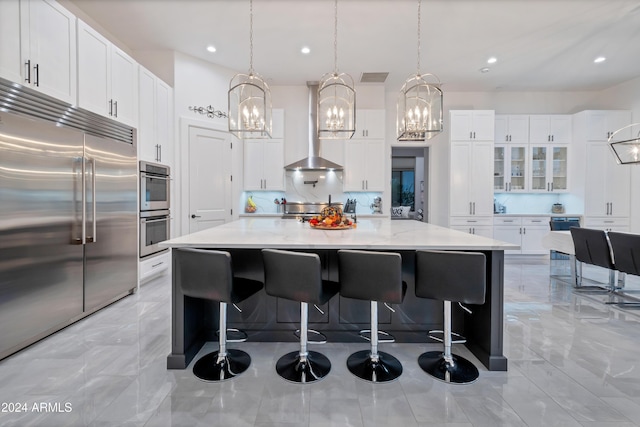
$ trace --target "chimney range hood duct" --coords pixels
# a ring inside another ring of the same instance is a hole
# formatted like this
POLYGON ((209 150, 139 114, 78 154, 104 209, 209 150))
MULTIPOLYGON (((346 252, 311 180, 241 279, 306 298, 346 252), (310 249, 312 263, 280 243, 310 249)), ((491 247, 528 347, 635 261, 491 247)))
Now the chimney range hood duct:
POLYGON ((320 142, 317 131, 317 104, 318 82, 308 82, 307 85, 309 89, 309 148, 308 157, 285 166, 285 170, 290 171, 300 170, 301 171, 325 171, 329 170, 342 171, 343 167, 335 163, 323 158, 319 156, 320 148, 320 142))

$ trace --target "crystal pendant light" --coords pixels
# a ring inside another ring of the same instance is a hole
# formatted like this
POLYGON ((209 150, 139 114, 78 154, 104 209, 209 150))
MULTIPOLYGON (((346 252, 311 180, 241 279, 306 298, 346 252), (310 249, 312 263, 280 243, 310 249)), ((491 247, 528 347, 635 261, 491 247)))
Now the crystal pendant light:
POLYGON ((253 0, 250 0, 250 65, 248 74, 238 73, 231 80, 228 95, 228 117, 229 131, 240 139, 251 138, 271 138, 272 122, 271 116, 272 112, 271 95, 269 87, 262 77, 254 72, 253 67, 253 0))
POLYGON ((640 131, 635 138, 627 140, 611 142, 615 134, 625 129, 640 125, 640 123, 635 123, 617 130, 611 134, 608 140, 609 144, 615 155, 618 164, 629 164, 640 163, 640 131))
POLYGON ((420 36, 421 14, 421 0, 418 0, 417 61, 417 72, 406 80, 400 91, 397 104, 397 141, 423 141, 429 139, 442 132, 443 128, 443 95, 439 79, 434 74, 420 74, 420 36))
POLYGON ((352 78, 349 74, 338 72, 337 63, 337 31, 338 23, 337 0, 335 0, 334 9, 335 13, 334 26, 334 71, 323 76, 319 83, 318 93, 317 126, 319 139, 348 139, 352 137, 355 132, 355 97, 354 82, 352 78))

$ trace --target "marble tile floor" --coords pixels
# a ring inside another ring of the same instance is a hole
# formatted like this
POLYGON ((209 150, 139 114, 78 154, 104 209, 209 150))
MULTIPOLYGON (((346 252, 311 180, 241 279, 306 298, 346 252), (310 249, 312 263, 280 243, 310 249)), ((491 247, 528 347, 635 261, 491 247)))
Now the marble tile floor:
MULTIPOLYGON (((295 343, 251 343, 232 344, 249 352, 253 361, 249 371, 236 379, 216 385, 195 380, 190 370, 166 370, 166 358, 170 348, 170 287, 167 277, 143 285, 139 292, 0 362, 0 426, 143 426, 147 427, 180 426, 405 426, 603 426, 640 426, 640 309, 622 309, 602 303, 603 295, 574 293, 566 283, 549 278, 549 259, 520 257, 507 259, 505 269, 505 354, 509 360, 509 372, 489 372, 480 366, 480 378, 476 383, 464 386, 443 384, 425 375, 415 362, 421 352, 439 347, 433 344, 382 344, 382 349, 395 355, 404 365, 404 373, 396 382, 372 385, 352 377, 344 363, 350 353, 367 347, 366 343, 329 343, 319 348, 333 363, 332 373, 323 381, 303 386, 285 382, 276 375, 273 365, 279 356, 296 348, 295 343)), ((640 288, 639 278, 628 277, 627 288, 640 288)), ((457 345, 454 351, 475 360, 465 348, 457 345)), ((214 343, 205 345, 201 353, 217 348, 214 343)))

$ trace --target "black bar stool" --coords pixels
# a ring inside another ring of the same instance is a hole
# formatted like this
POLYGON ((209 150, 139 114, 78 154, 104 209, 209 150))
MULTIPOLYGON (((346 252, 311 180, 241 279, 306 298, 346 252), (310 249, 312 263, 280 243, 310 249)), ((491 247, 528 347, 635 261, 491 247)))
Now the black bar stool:
POLYGON ((263 288, 262 282, 233 276, 232 261, 230 253, 221 251, 185 248, 173 249, 176 261, 174 265, 174 277, 185 295, 219 302, 219 350, 208 354, 202 357, 194 364, 193 371, 198 378, 205 381, 223 381, 234 377, 247 370, 251 362, 251 358, 246 352, 235 349, 227 349, 226 342, 239 342, 246 341, 246 333, 243 338, 235 340, 227 340, 226 316, 228 303, 234 304, 243 301, 263 288))
POLYGON ((430 337, 444 343, 444 351, 434 351, 426 352, 419 356, 418 363, 423 370, 435 378, 448 383, 465 384, 474 382, 479 376, 478 370, 472 362, 458 355, 452 354, 451 349, 452 344, 465 342, 464 339, 453 341, 452 335, 460 336, 451 332, 451 302, 457 302, 465 311, 471 312, 461 304, 483 304, 485 300, 486 276, 486 258, 484 254, 471 252, 437 251, 416 251, 416 258, 415 293, 417 297, 444 301, 444 331, 429 331, 430 337), (436 332, 444 333, 442 340, 430 335, 436 332))
POLYGON ((615 291, 616 286, 615 269, 606 232, 602 230, 575 227, 571 227, 570 231, 574 244, 575 256, 577 261, 576 288, 583 290, 596 290, 615 291), (597 286, 583 286, 582 263, 595 265, 609 270, 609 277, 608 288, 597 286))
MULTIPOLYGON (((615 232, 609 231, 608 236, 613 256, 615 268, 621 275, 628 274, 640 276, 640 235, 636 234, 615 232)), ((626 291, 622 290, 618 293, 617 289, 614 293, 619 296, 632 298, 634 302, 609 302, 623 307, 625 306, 640 307, 640 302, 637 298, 630 295, 625 295, 636 291, 626 291)))
POLYGON ((371 342, 371 350, 364 350, 353 353, 347 360, 347 366, 350 372, 361 379, 373 382, 387 382, 397 379, 401 374, 403 369, 399 360, 388 353, 378 351, 378 342, 392 342, 396 340, 385 332, 378 331, 378 301, 383 302, 390 310, 395 311, 387 304, 401 304, 406 293, 407 285, 402 280, 402 259, 400 253, 347 250, 338 250, 339 262, 340 292, 343 297, 370 301, 371 310, 370 325, 370 331, 361 331, 360 335, 371 342), (379 333, 388 337, 380 341, 379 333), (370 332, 370 336, 363 335, 370 332))
POLYGON ((322 379, 330 372, 331 364, 327 357, 317 351, 308 351, 307 345, 311 343, 325 343, 327 338, 315 331, 308 329, 308 304, 320 305, 324 304, 339 291, 339 284, 322 279, 321 263, 319 255, 311 253, 306 253, 269 249, 262 249, 265 275, 265 290, 267 294, 276 297, 301 302, 301 315, 299 335, 300 345, 300 350, 287 353, 276 362, 276 371, 283 379, 297 383, 309 383, 322 379), (308 331, 322 336, 322 341, 308 342, 308 331))

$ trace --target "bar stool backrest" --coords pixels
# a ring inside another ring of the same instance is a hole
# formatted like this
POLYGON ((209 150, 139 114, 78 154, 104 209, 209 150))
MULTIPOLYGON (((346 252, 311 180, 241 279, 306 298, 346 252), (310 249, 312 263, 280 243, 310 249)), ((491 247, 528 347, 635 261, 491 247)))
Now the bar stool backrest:
POLYGON ((319 255, 312 253, 297 252, 273 249, 262 249, 265 275, 265 291, 269 295, 296 301, 320 305, 327 301, 323 293, 323 288, 321 264, 319 255))
POLYGON ((399 253, 351 250, 338 250, 339 266, 340 294, 344 297, 395 304, 401 304, 404 297, 402 275, 402 258, 399 253))
POLYGON ((230 303, 235 302, 233 294, 233 273, 230 253, 221 251, 186 248, 173 248, 176 261, 174 265, 177 284, 185 295, 192 297, 230 303))
POLYGON ((415 293, 418 297, 444 301, 448 301, 472 304, 481 304, 485 303, 486 281, 486 258, 483 253, 473 252, 441 251, 416 251, 416 260, 415 293))
POLYGON ((577 260, 584 263, 598 266, 610 269, 614 268, 611 252, 605 231, 585 228, 571 227, 570 231, 574 244, 575 256, 577 260))
POLYGON ((615 263, 616 270, 629 274, 640 276, 640 235, 634 234, 614 232, 609 232, 608 235, 615 263))

